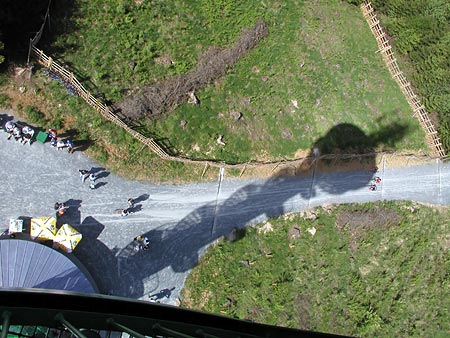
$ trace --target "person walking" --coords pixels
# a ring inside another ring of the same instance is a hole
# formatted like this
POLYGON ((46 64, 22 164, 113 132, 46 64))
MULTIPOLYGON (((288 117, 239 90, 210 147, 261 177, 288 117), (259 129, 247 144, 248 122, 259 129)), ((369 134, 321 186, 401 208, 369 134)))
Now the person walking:
POLYGON ((145 250, 149 249, 150 245, 149 239, 146 237, 140 235, 136 237, 133 239, 137 242, 137 246, 138 250, 145 250))
POLYGON ((90 183, 89 186, 91 190, 95 189, 95 183, 96 177, 94 173, 90 173, 89 175, 89 179, 90 183))
POLYGON ((127 200, 130 209, 134 208, 135 202, 133 198, 129 198, 128 201, 127 200))
POLYGON ((57 150, 63 150, 66 146, 66 142, 65 144, 64 140, 58 140, 56 146, 57 150))
POLYGON ((22 128, 23 139, 22 143, 25 145, 27 142, 31 147, 31 141, 34 134, 34 129, 28 126, 26 126, 22 128))
POLYGON ((90 172, 91 171, 87 170, 81 169, 83 170, 79 170, 80 175, 81 179, 81 181, 83 184, 88 176, 89 176, 90 172))
POLYGON ((14 127, 13 131, 13 135, 15 140, 20 142, 21 143, 23 138, 22 136, 22 132, 20 128, 17 126, 15 127, 14 127))
POLYGON ((5 127, 6 132, 9 134, 7 139, 10 140, 13 135, 14 128, 16 127, 15 123, 11 121, 7 121, 9 122, 6 122, 5 127))
POLYGON ((66 139, 66 141, 65 141, 68 153, 70 153, 70 154, 74 152, 74 144, 70 139, 66 139))
POLYGON ((121 215, 122 217, 127 216, 131 213, 129 208, 125 208, 127 209, 123 209, 121 212, 121 215))
POLYGON ((48 137, 51 139, 55 139, 57 138, 57 134, 56 130, 52 129, 49 129, 48 132, 48 137))
POLYGON ((65 212, 68 208, 64 203, 60 202, 56 202, 54 207, 56 211, 58 217, 61 217, 65 212))

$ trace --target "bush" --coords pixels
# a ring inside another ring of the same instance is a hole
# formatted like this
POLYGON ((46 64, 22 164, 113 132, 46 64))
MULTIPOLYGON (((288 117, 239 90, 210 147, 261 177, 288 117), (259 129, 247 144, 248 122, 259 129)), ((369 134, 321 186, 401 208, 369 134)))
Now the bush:
POLYGON ((31 123, 37 124, 43 127, 46 123, 45 117, 43 113, 37 108, 35 106, 29 105, 25 107, 25 113, 28 119, 31 123))
POLYGON ((8 95, 6 94, 1 94, 0 92, 0 107, 5 108, 10 108, 11 106, 11 101, 8 95))
POLYGON ((64 123, 64 121, 60 114, 54 117, 51 122, 51 127, 54 129, 61 129, 63 127, 64 123))

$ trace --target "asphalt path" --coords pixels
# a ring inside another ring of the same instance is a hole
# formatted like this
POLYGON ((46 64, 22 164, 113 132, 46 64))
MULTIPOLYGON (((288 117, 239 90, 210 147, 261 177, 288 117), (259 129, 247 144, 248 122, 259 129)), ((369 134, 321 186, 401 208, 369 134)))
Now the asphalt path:
POLYGON ((0 219, 5 229, 10 218, 54 215, 53 207, 56 201, 66 202, 70 208, 59 222, 74 225, 84 236, 73 254, 85 265, 103 293, 148 300, 149 294, 162 303, 175 304, 186 277, 207 247, 217 239, 227 235, 235 228, 242 228, 285 213, 302 211, 308 208, 325 204, 374 201, 379 200, 412 200, 436 204, 450 204, 450 165, 437 161, 426 165, 397 168, 380 167, 381 183, 377 191, 369 191, 368 183, 374 174, 368 170, 330 173, 313 172, 293 177, 275 177, 268 179, 251 179, 241 180, 227 178, 226 172, 216 182, 179 185, 162 185, 145 182, 126 180, 113 174, 79 152, 71 154, 57 150, 49 145, 36 142, 29 146, 7 139, 7 133, 0 131, 0 168, 2 175, 1 190, 0 219), (98 177, 95 190, 90 190, 88 182, 82 183, 77 170, 86 169, 95 171, 98 177), (150 241, 150 250, 135 252, 133 238, 138 235, 146 235, 150 241), (126 207, 129 197, 136 199, 135 213, 122 217, 115 211, 126 207))

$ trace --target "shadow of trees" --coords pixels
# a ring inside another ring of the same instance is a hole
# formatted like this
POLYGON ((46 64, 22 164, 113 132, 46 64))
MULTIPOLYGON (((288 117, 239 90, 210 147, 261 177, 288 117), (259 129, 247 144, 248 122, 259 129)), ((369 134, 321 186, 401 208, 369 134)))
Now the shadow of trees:
MULTIPOLYGON (((5 53, 9 61, 18 62, 24 62, 27 58, 30 39, 39 31, 43 23, 49 2, 48 0, 3 0, 0 9, 0 31, 2 34, 2 40, 5 44, 5 53)), ((47 46, 51 45, 59 34, 70 32, 75 29, 75 24, 71 19, 74 11, 76 10, 74 1, 66 0, 58 0, 51 3, 50 11, 51 15, 45 26, 42 36, 41 43, 47 46)))

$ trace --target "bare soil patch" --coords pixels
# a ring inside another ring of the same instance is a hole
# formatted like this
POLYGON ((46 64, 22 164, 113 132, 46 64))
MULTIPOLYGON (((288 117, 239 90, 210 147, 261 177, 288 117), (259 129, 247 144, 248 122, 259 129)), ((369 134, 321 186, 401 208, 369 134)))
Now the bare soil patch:
POLYGON ((402 218, 400 214, 393 210, 388 208, 378 207, 377 206, 371 210, 359 211, 343 211, 339 213, 336 218, 336 226, 340 229, 347 229, 350 233, 350 242, 349 247, 352 252, 355 252, 358 248, 359 243, 365 238, 367 231, 371 228, 380 227, 386 229, 397 226, 400 224, 402 218))
POLYGON ((251 49, 257 45, 261 39, 268 35, 268 29, 267 24, 261 20, 256 23, 254 27, 244 31, 238 40, 229 49, 211 48, 204 53, 200 59, 196 68, 191 72, 169 78, 145 88, 141 93, 129 97, 117 105, 128 118, 137 119, 144 117, 148 117, 155 119, 161 118, 164 113, 168 113, 172 111, 178 106, 189 98, 189 93, 200 89, 213 82, 217 79, 225 75, 228 68, 230 68, 251 49))

